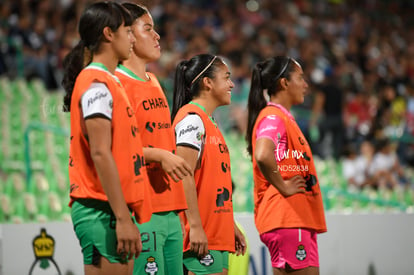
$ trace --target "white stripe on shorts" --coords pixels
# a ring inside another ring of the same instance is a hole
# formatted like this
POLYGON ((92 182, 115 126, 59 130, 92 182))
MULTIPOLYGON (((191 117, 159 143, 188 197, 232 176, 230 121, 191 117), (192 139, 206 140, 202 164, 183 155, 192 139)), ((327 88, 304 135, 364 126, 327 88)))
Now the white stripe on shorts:
POLYGON ((301 229, 299 227, 298 231, 299 229, 299 242, 301 242, 301 229))

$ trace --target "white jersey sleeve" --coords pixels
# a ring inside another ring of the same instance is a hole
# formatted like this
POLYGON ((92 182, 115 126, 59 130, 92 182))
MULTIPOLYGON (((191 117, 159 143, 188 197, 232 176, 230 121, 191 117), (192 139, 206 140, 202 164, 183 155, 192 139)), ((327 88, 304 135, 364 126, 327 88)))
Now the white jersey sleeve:
POLYGON ((111 120, 112 118, 112 107, 113 101, 111 93, 107 87, 104 83, 94 82, 90 86, 86 92, 82 95, 81 99, 81 103, 83 115, 84 119, 98 115, 103 116, 111 120))
POLYGON ((175 128, 176 140, 176 146, 186 146, 191 147, 199 151, 199 156, 203 146, 205 135, 205 130, 204 125, 200 117, 196 114, 190 114, 185 117, 177 124, 175 128))

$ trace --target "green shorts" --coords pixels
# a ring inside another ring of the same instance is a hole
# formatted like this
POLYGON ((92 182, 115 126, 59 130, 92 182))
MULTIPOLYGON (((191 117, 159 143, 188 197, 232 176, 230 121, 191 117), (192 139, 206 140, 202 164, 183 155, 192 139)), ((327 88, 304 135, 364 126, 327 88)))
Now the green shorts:
POLYGON ((116 219, 108 202, 91 199, 79 199, 73 202, 71 214, 73 224, 76 235, 79 240, 82 250, 84 262, 85 265, 98 265, 100 261, 101 256, 106 258, 110 263, 125 263, 128 261, 117 252, 117 239, 115 227, 116 223, 116 219))
POLYGON ((192 252, 188 251, 184 253, 184 264, 188 270, 192 272, 197 275, 201 275, 219 273, 223 272, 223 268, 228 270, 229 264, 229 252, 225 251, 210 250, 208 254, 204 258, 200 259, 192 252))
POLYGON ((137 224, 141 234, 143 249, 139 257, 134 262, 134 275, 159 274, 168 275, 183 274, 183 234, 180 219, 175 211, 153 213, 150 221, 142 224, 137 224))

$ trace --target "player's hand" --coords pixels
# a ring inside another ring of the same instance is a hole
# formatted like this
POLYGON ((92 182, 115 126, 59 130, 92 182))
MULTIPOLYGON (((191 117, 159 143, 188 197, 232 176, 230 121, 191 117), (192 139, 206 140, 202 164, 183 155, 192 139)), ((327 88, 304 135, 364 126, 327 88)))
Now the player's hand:
POLYGON ((295 175, 294 177, 284 180, 283 184, 280 189, 281 194, 286 197, 299 193, 305 193, 306 185, 306 181, 303 177, 299 175, 295 175))
POLYGON ((208 254, 208 240, 203 228, 200 226, 198 227, 190 228, 189 234, 190 242, 190 251, 191 251, 197 254, 199 258, 202 258, 208 254))
POLYGON ((142 250, 142 245, 140 233, 138 227, 130 220, 120 221, 117 220, 116 224, 117 244, 117 252, 125 257, 129 260, 133 258, 138 258, 138 257, 142 250))
POLYGON ((237 256, 241 255, 245 255, 247 247, 245 237, 236 224, 234 225, 235 231, 235 253, 237 256))
POLYGON ((164 171, 176 182, 182 180, 185 176, 189 175, 193 175, 190 167, 187 163, 183 158, 172 153, 167 151, 164 151, 161 161, 161 166, 164 171))

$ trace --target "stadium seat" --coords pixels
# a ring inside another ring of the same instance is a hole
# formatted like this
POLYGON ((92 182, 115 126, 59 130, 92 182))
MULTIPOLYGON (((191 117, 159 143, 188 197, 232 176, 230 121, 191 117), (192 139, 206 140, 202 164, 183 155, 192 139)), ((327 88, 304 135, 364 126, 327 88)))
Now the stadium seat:
POLYGON ((66 198, 69 198, 69 191, 68 176, 67 167, 66 169, 62 170, 66 172, 58 171, 57 170, 56 177, 56 185, 54 188, 54 189, 61 198, 61 199, 66 201, 66 198))
POLYGON ((49 192, 48 197, 49 209, 48 216, 49 220, 60 220, 62 213, 62 203, 61 203, 59 195, 55 192, 49 192))
POLYGON ((50 189, 49 182, 48 180, 43 173, 39 172, 35 172, 32 176, 29 183, 29 192, 35 196, 36 200, 44 200, 44 199, 47 195, 50 189))
POLYGON ((6 194, 11 198, 15 199, 23 196, 24 192, 26 192, 26 183, 24 178, 22 174, 20 173, 15 172, 9 174, 5 183, 4 192, 4 194, 6 194))
POLYGON ((404 203, 408 206, 413 205, 414 203, 414 192, 412 188, 408 188, 404 193, 404 203))
POLYGON ((26 192, 28 193, 25 193, 23 198, 24 202, 24 210, 25 212, 23 216, 25 222, 32 222, 36 221, 36 217, 38 213, 38 211, 36 199, 34 195, 30 193, 26 192))
POLYGON ((11 203, 11 199, 9 195, 4 193, 2 194, 0 194, 0 222, 2 223, 6 223, 10 221, 11 217, 13 211, 11 203))

